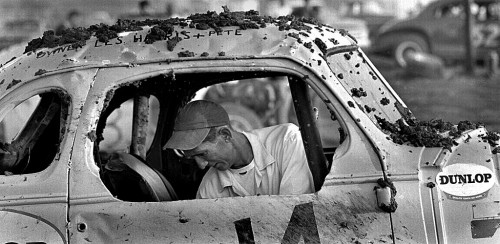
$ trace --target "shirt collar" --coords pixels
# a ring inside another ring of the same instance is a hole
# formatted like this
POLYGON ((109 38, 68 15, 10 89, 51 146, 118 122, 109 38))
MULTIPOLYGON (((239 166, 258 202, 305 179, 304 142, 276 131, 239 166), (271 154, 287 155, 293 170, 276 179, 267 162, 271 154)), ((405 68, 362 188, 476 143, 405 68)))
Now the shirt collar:
MULTIPOLYGON (((258 172, 259 178, 257 183, 260 184, 261 175, 260 171, 264 170, 271 164, 275 163, 275 158, 269 153, 265 147, 260 141, 257 135, 256 135, 251 132, 242 132, 246 137, 250 143, 254 157, 253 161, 258 172)), ((220 191, 224 191, 224 188, 227 187, 233 186, 235 180, 230 170, 224 171, 218 171, 219 179, 222 187, 220 191)))
POLYGON ((249 141, 252 148, 254 159, 256 166, 256 168, 260 171, 264 170, 266 167, 275 162, 275 160, 273 156, 267 151, 266 147, 262 144, 257 135, 254 134, 250 132, 242 132, 247 138, 249 141))

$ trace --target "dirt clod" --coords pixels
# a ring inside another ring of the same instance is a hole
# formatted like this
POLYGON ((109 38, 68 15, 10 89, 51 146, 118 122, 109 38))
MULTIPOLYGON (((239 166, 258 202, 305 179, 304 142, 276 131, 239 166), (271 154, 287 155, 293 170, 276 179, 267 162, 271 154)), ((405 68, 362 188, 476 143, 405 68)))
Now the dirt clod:
POLYGON ((38 76, 43 74, 47 72, 47 71, 43 69, 39 69, 36 73, 35 71, 35 76, 38 76))
POLYGON ((389 99, 384 97, 384 99, 383 97, 380 101, 381 104, 385 106, 389 104, 390 104, 390 100, 389 99))
MULTIPOLYGON (((84 46, 91 36, 97 37, 100 42, 108 42, 122 32, 142 30, 144 26, 153 26, 145 38, 145 44, 151 44, 157 41, 167 40, 168 50, 172 51, 176 45, 183 38, 172 37, 175 25, 203 30, 212 28, 217 32, 221 32, 223 27, 232 26, 236 26, 243 30, 265 28, 269 23, 278 26, 279 30, 288 30, 293 29, 301 32, 306 37, 312 28, 305 24, 311 24, 316 25, 316 29, 320 30, 323 25, 313 18, 299 18, 292 16, 282 16, 277 18, 259 15, 259 12, 252 10, 246 12, 242 11, 230 12, 225 5, 223 8, 224 12, 218 13, 210 11, 194 14, 186 18, 172 18, 163 20, 153 19, 155 20, 147 19, 143 21, 133 20, 118 20, 115 24, 111 26, 104 24, 93 25, 87 28, 80 27, 65 29, 61 35, 55 35, 55 32, 51 30, 45 32, 41 38, 36 38, 29 42, 25 49, 24 53, 30 53, 42 48, 52 48, 63 45, 70 44, 76 48, 84 46)), ((323 53, 326 54, 326 44, 319 39, 313 41, 323 53)), ((309 42, 304 44, 308 49, 312 49, 312 43, 309 42)), ((297 35, 292 35, 301 42, 297 35)), ((338 43, 335 39, 330 41, 338 43)))
POLYGON ((365 92, 363 88, 352 88, 351 90, 352 96, 359 97, 366 97, 367 95, 366 90, 365 92))
POLYGON ((486 135, 481 137, 482 139, 486 141, 493 147, 499 146, 498 145, 498 143, 497 143, 500 138, 499 134, 496 132, 487 132, 486 135))
POLYGON ((186 51, 188 50, 181 52, 178 53, 178 57, 194 57, 194 53, 190 51, 186 51))
POLYGON ((21 80, 19 80, 13 79, 11 83, 7 86, 6 90, 7 90, 21 82, 21 80))

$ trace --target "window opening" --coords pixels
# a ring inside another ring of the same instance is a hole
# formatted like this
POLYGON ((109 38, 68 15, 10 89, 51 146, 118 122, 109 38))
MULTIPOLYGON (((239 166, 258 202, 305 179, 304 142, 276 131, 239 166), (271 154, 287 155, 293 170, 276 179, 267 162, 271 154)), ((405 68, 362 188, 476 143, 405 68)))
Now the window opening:
MULTIPOLYGON (((106 120, 106 124, 104 128, 102 141, 101 141, 99 146, 100 150, 105 152, 122 151, 130 151, 132 139, 132 131, 134 103, 134 99, 131 98, 121 104, 118 108, 114 109, 106 120)), ((156 128, 158 119, 159 105, 158 99, 154 96, 150 96, 148 100, 149 109, 147 122, 148 120, 146 143, 146 150, 150 148, 156 128)))
MULTIPOLYGON (((138 93, 150 96, 149 114, 156 114, 156 119, 148 121, 148 125, 154 124, 155 131, 147 134, 147 157, 142 162, 162 176, 170 183, 179 199, 194 199, 202 180, 208 169, 200 169, 195 159, 182 157, 173 150, 162 148, 171 136, 174 122, 180 108, 191 101, 198 100, 212 101, 222 106, 228 114, 235 131, 244 132, 289 123, 293 123, 300 127, 303 139, 307 135, 304 148, 311 152, 303 152, 307 155, 306 168, 310 168, 308 161, 312 162, 317 180, 315 189, 319 190, 330 166, 325 156, 331 161, 335 148, 341 143, 338 122, 324 103, 305 82, 298 77, 293 80, 306 90, 298 89, 295 95, 297 101, 294 105, 289 81, 292 79, 282 74, 267 72, 234 72, 230 73, 180 74, 173 76, 161 76, 137 82, 129 86, 123 86, 109 93, 108 100, 98 122, 96 148, 96 161, 101 169, 101 179, 115 197, 127 201, 155 201, 154 193, 148 181, 126 164, 115 162, 124 161, 116 150, 124 151, 134 156, 130 149, 130 141, 120 142, 107 142, 107 137, 117 124, 110 122, 118 108, 122 109, 128 106, 128 116, 120 115, 131 121, 133 105, 125 105, 134 102, 132 98, 138 93), (307 110, 302 119, 297 119, 295 115, 297 110, 307 110), (157 102, 151 103, 153 97, 157 97, 157 102)), ((122 125, 132 134, 133 121, 122 125)))
POLYGON ((68 113, 68 103, 59 92, 48 92, 33 97, 16 106, 16 108, 7 113, 2 122, 3 137, 0 146, 0 174, 6 175, 17 174, 26 174, 39 172, 47 168, 51 163, 59 151, 59 147, 65 130, 65 123, 68 113))

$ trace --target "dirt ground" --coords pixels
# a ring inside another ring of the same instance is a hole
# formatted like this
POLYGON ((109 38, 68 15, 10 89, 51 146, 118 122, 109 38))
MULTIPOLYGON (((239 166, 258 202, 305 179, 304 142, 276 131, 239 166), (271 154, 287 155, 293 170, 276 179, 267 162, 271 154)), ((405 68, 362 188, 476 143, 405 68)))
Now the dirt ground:
POLYGON ((390 63, 379 59, 370 57, 376 66, 414 114, 419 120, 442 119, 454 123, 465 120, 484 123, 486 127, 489 131, 500 131, 500 74, 489 75, 485 69, 480 67, 476 67, 472 75, 467 75, 462 66, 448 66, 444 69, 441 77, 433 77, 411 74, 403 69, 396 67, 390 63))

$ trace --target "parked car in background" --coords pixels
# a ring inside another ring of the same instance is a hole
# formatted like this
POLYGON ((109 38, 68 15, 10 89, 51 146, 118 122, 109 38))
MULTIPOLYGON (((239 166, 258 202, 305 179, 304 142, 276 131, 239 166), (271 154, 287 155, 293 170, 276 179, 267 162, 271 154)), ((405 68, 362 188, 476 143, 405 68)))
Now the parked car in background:
POLYGON ((366 49, 371 46, 370 34, 369 28, 366 21, 360 19, 331 15, 327 17, 329 18, 325 18, 324 23, 332 26, 337 29, 343 29, 348 31, 348 33, 352 35, 356 40, 358 44, 361 48, 366 49))
MULTIPOLYGON (((466 21, 464 0, 440 0, 431 3, 422 9, 415 17, 398 21, 391 21, 387 23, 380 28, 379 33, 373 44, 372 49, 375 53, 392 56, 400 66, 406 66, 406 62, 405 58, 409 52, 419 51, 429 53, 437 56, 447 61, 458 61, 464 59, 466 50, 465 45, 465 21, 466 21)), ((478 60, 484 60, 490 51, 498 49, 500 38, 500 1, 496 0, 474 0, 471 6, 471 10, 473 18, 472 39, 472 43, 478 60)))
POLYGON ((385 8, 378 1, 374 0, 347 0, 342 2, 339 8, 341 15, 345 17, 363 20, 368 28, 369 33, 369 37, 371 38, 376 36, 380 27, 387 22, 394 19, 395 15, 389 10, 385 8))
POLYGON ((21 43, 30 40, 35 36, 40 35, 45 27, 43 23, 39 20, 34 18, 26 18, 22 18, 12 19, 6 19, 0 20, 0 33, 2 33, 0 37, 0 50, 5 49, 13 45, 21 43))
POLYGON ((312 17, 317 19, 321 22, 325 24, 329 25, 337 29, 341 29, 345 30, 356 39, 358 45, 363 48, 368 48, 371 44, 369 33, 369 29, 367 24, 365 20, 343 16, 336 9, 331 9, 324 5, 321 5, 317 2, 312 2, 310 6, 306 7, 297 7, 293 8, 292 15, 299 17, 312 17))

